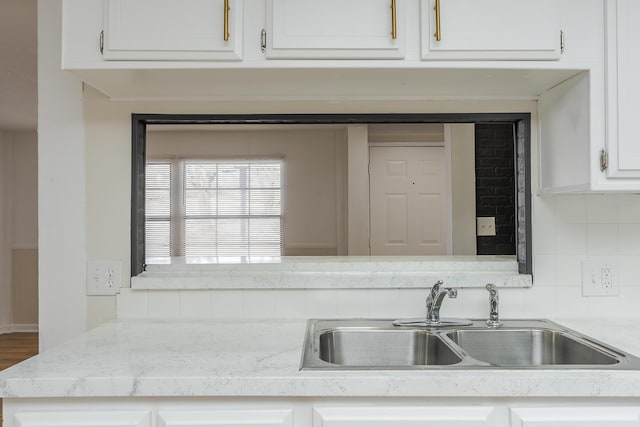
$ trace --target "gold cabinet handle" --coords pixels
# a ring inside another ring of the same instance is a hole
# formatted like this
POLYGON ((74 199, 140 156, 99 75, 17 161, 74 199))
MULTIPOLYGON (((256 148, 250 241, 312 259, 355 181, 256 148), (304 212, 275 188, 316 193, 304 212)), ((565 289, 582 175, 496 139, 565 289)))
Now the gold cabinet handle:
POLYGON ((224 41, 228 41, 230 36, 229 29, 229 13, 230 9, 229 0, 224 0, 224 30, 223 28, 224 34, 224 41))
POLYGON ((396 6, 396 0, 391 0, 391 11, 392 25, 392 29, 391 36, 392 34, 392 39, 397 39, 397 27, 396 6))
POLYGON ((435 12, 436 26, 436 30, 434 35, 437 41, 441 41, 441 31, 440 10, 440 0, 435 0, 435 7, 434 5, 435 12))

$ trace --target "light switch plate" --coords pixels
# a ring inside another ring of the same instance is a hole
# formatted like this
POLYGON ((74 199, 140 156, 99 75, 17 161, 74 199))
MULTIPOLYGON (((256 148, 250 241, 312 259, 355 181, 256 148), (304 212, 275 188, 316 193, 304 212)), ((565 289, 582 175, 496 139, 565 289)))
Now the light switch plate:
POLYGON ((582 261, 582 296, 617 296, 619 287, 618 280, 618 265, 616 257, 590 257, 582 261))
POLYGON ((121 261, 117 260, 111 260, 109 261, 88 261, 87 266, 86 289, 87 295, 117 295, 121 286, 121 280, 122 272, 121 261))
POLYGON ((495 217, 477 217, 477 236, 496 236, 495 217))

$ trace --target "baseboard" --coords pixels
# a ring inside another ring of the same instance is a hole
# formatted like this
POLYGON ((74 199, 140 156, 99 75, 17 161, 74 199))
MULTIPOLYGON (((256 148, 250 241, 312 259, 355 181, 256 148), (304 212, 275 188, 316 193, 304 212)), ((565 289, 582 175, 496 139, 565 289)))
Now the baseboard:
POLYGON ((31 333, 34 332, 38 332, 38 324, 11 324, 7 325, 0 325, 0 334, 12 333, 21 332, 27 332, 31 333))

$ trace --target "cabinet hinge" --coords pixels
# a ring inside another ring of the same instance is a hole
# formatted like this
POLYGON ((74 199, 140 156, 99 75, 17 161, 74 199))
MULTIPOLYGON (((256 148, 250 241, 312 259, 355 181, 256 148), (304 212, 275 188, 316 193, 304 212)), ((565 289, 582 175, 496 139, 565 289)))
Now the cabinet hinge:
POLYGON ((262 29, 261 34, 261 49, 262 53, 265 53, 266 49, 267 39, 267 34, 265 29, 262 29))
POLYGON ((603 148, 600 152, 600 171, 604 173, 607 169, 609 164, 608 155, 608 154, 603 148))
POLYGON ((100 33, 99 41, 99 45, 100 53, 103 54, 104 48, 104 31, 103 29, 100 33))
POLYGON ((565 49, 565 36, 564 31, 561 30, 560 33, 560 48, 561 54, 563 54, 565 49))

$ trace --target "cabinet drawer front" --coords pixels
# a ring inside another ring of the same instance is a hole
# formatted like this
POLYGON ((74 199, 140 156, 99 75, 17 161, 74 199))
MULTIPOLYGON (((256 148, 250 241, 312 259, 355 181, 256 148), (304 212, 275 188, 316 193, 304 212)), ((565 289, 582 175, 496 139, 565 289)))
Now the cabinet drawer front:
POLYGON ((494 407, 452 406, 426 407, 404 407, 396 406, 393 407, 314 407, 313 422, 313 427, 360 427, 364 425, 368 427, 486 427, 494 426, 494 407))
POLYGON ((31 411, 17 412, 14 416, 14 427, 125 427, 151 427, 151 419, 149 411, 76 411, 69 410, 65 411, 31 411))
POLYGON ((207 427, 211 426, 260 427, 293 427, 293 411, 290 409, 238 410, 183 411, 161 411, 158 415, 158 427, 207 427))
POLYGON ((640 426, 640 407, 559 407, 543 408, 538 407, 536 408, 511 408, 511 427, 630 427, 636 427, 640 426))

